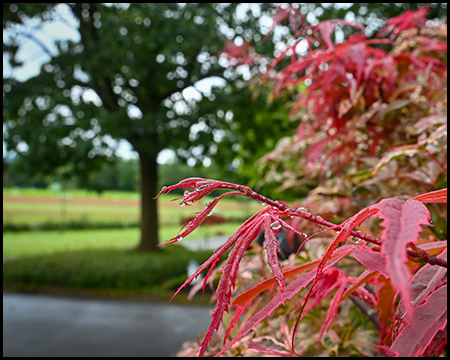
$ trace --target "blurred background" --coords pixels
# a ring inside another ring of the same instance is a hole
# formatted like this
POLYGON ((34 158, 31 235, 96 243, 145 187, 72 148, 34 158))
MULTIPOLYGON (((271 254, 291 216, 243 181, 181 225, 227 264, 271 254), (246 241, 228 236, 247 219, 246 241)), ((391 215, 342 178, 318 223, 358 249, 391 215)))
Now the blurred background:
MULTIPOLYGON (((291 135, 298 124, 289 117, 288 97, 271 99, 271 86, 261 86, 261 80, 273 60, 285 50, 292 35, 287 26, 280 24, 273 28, 273 4, 98 4, 94 3, 60 4, 47 3, 35 4, 3 3, 3 289, 11 291, 36 291, 57 294, 75 294, 167 300, 186 277, 186 268, 190 260, 201 262, 261 205, 244 199, 223 200, 205 224, 178 245, 160 248, 156 246, 174 237, 193 213, 202 210, 208 199, 189 208, 171 200, 183 195, 179 190, 153 200, 162 187, 174 184, 187 177, 204 177, 256 187, 261 194, 282 200, 301 201, 316 184, 300 188, 284 188, 272 182, 260 182, 265 170, 257 161, 275 147, 279 139, 291 135), (253 62, 239 61, 244 55, 253 62)), ((424 5, 413 3, 355 3, 337 4, 301 3, 296 6, 311 25, 327 19, 337 18, 364 23, 368 37, 384 26, 384 20, 424 5)), ((446 17, 446 3, 430 3, 429 19, 446 17)), ((351 29, 340 28, 335 36, 343 39, 351 29)), ((206 305, 209 298, 198 295, 195 302, 206 305)), ((179 302, 187 300, 182 293, 179 302)))

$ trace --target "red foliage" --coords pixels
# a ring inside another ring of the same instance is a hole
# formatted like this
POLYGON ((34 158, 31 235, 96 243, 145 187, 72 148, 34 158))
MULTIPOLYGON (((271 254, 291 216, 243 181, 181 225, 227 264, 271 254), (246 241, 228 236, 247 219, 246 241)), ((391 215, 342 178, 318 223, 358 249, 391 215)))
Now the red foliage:
MULTIPOLYGON (((446 156, 437 148, 432 151, 424 151, 431 143, 446 137, 446 104, 445 95, 447 71, 446 66, 446 30, 425 31, 422 26, 426 21, 424 8, 414 12, 409 12, 387 21, 387 26, 374 37, 369 39, 366 34, 357 32, 341 43, 333 43, 331 37, 336 23, 364 30, 361 25, 351 24, 341 20, 330 20, 302 29, 282 54, 275 59, 263 78, 274 82, 274 96, 284 93, 292 97, 293 108, 290 115, 301 121, 292 142, 285 142, 264 158, 263 164, 276 164, 283 169, 283 164, 293 162, 297 165, 294 172, 287 165, 282 173, 287 180, 283 187, 301 186, 305 178, 317 178, 321 183, 334 175, 342 174, 344 170, 361 169, 370 158, 382 158, 372 175, 389 162, 403 156, 427 156, 442 169, 446 169, 446 156), (276 72, 275 68, 290 51, 290 64, 276 72), (299 55, 296 51, 300 43, 307 43, 308 51, 299 55), (390 39, 382 38, 387 33, 393 34, 390 39), (412 139, 419 139, 415 145, 412 139)), ((429 187, 429 181, 419 177, 420 172, 411 173, 404 171, 398 178, 413 178, 429 187)), ((432 182, 435 171, 430 169, 432 182)))
MULTIPOLYGON (((387 20, 387 25, 371 40, 363 33, 352 34, 347 41, 337 44, 331 38, 336 23, 364 30, 363 26, 339 20, 331 20, 299 29, 305 23, 302 15, 295 9, 278 7, 275 24, 287 20, 294 29, 296 40, 274 61, 265 78, 275 82, 274 96, 284 92, 291 95, 295 103, 291 113, 300 123, 293 141, 288 141, 266 157, 269 161, 279 159, 281 164, 292 160, 296 166, 288 178, 319 178, 318 185, 310 194, 340 193, 347 186, 347 194, 356 188, 365 186, 373 200, 358 207, 356 211, 350 210, 351 195, 341 195, 337 204, 348 207, 339 225, 314 215, 304 207, 293 207, 263 196, 247 187, 221 181, 191 178, 162 190, 160 194, 181 187, 187 189, 179 204, 191 204, 219 189, 228 191, 216 197, 167 244, 182 240, 205 220, 218 201, 230 195, 246 196, 265 204, 264 208, 244 222, 236 231, 180 288, 177 293, 209 267, 204 285, 223 254, 232 248, 222 267, 211 324, 201 345, 199 355, 203 356, 224 315, 231 307, 235 308, 224 338, 224 346, 214 353, 219 355, 249 339, 249 333, 295 297, 295 308, 292 313, 297 319, 291 331, 284 319, 280 317, 279 328, 284 337, 282 343, 273 336, 255 338, 246 348, 277 356, 301 355, 301 344, 295 343, 299 321, 329 297, 328 311, 316 338, 319 344, 325 332, 330 332, 333 321, 346 299, 357 299, 379 314, 380 343, 376 346, 382 354, 394 356, 429 356, 441 354, 447 340, 446 295, 447 241, 439 241, 436 236, 427 239, 423 234, 432 225, 430 208, 441 222, 446 222, 446 209, 438 204, 447 204, 446 177, 446 116, 446 100, 441 99, 446 83, 446 35, 434 37, 421 29, 425 22, 426 8, 387 20), (339 233, 326 244, 326 250, 318 258, 288 267, 281 266, 277 254, 279 246, 276 236, 279 228, 294 232, 311 243, 311 238, 332 229, 339 233), (233 297, 239 266, 246 250, 262 230, 265 234, 263 247, 266 252, 266 261, 272 275, 233 297), (335 265, 351 258, 365 269, 358 276, 335 265), (384 184, 394 178, 410 181, 407 186, 390 188, 384 184), (292 52, 290 64, 277 72, 273 71, 287 53, 292 52), (307 41, 308 53, 297 57, 295 50, 301 41, 307 41), (374 183, 387 192, 372 193, 370 187, 374 183), (313 231, 309 236, 300 232, 300 223, 313 231), (271 292, 270 300, 261 301, 265 289, 271 292), (373 224, 377 217, 382 230, 377 233, 373 224), (399 163, 398 159, 413 157, 414 161, 399 163), (238 333, 225 345, 226 340, 235 329, 238 333), (337 185, 327 187, 327 181, 334 181, 337 185), (237 327, 242 315, 246 319, 237 327), (266 346, 269 341, 277 347, 266 346)), ((248 56, 250 44, 239 47, 228 44, 226 50, 230 59, 236 59, 235 64, 253 62, 248 56)), ((334 213, 325 210, 322 215, 334 213)))
MULTIPOLYGON (((429 225, 429 211, 419 200, 410 200, 386 199, 361 211, 341 224, 331 226, 341 232, 329 246, 324 256, 318 261, 292 268, 281 270, 277 256, 278 246, 275 234, 280 227, 298 232, 281 218, 285 215, 299 217, 316 224, 329 227, 331 223, 300 209, 294 209, 283 203, 266 198, 247 187, 219 181, 196 178, 191 178, 164 189, 160 193, 167 193, 176 188, 183 187, 193 189, 181 198, 184 204, 193 203, 216 189, 231 190, 215 198, 197 217, 182 235, 194 230, 217 203, 221 199, 229 195, 238 195, 251 197, 269 205, 250 218, 182 285, 174 296, 184 287, 195 279, 202 271, 211 266, 208 276, 223 253, 234 245, 222 269, 222 274, 216 293, 217 304, 212 316, 213 320, 200 347, 200 356, 203 356, 214 330, 218 329, 224 313, 228 312, 239 266, 245 251, 262 228, 266 235, 264 245, 267 255, 268 263, 274 276, 237 297, 233 304, 237 308, 232 325, 259 293, 276 283, 280 286, 271 301, 250 320, 241 331, 219 354, 228 349, 262 320, 273 313, 286 299, 290 299, 306 286, 311 285, 299 315, 299 320, 325 297, 337 289, 319 339, 330 324, 333 317, 342 302, 349 294, 348 285, 359 284, 351 288, 352 292, 374 306, 378 303, 376 298, 360 286, 364 284, 332 266, 338 261, 357 250, 359 254, 354 257, 369 269, 391 280, 392 287, 401 293, 405 310, 411 315, 401 319, 404 329, 414 328, 419 325, 413 313, 414 307, 411 303, 412 295, 412 287, 409 283, 410 273, 406 264, 408 256, 446 267, 446 261, 430 256, 423 247, 415 246, 417 251, 408 250, 414 255, 408 254, 407 245, 417 243, 421 225, 429 225), (379 240, 353 230, 375 214, 384 220, 381 224, 384 229, 379 240), (339 244, 344 244, 350 235, 381 246, 376 250, 367 246, 347 245, 337 248, 339 244), (285 287, 285 278, 295 278, 285 287)), ((445 321, 422 317, 419 324, 432 326, 431 331, 426 333, 430 342, 442 327, 445 321)), ((423 194, 415 198, 432 202, 433 197, 438 201, 447 201, 443 190, 438 193, 423 194)), ((441 288, 446 282, 442 271, 434 287, 441 288)), ((421 303, 435 296, 443 297, 430 292, 427 296, 421 298, 421 303)), ((403 346, 393 346, 393 351, 403 354, 403 346)), ((176 237, 167 243, 177 242, 183 238, 176 237)), ((446 246, 446 242, 436 246, 440 248, 446 246)))

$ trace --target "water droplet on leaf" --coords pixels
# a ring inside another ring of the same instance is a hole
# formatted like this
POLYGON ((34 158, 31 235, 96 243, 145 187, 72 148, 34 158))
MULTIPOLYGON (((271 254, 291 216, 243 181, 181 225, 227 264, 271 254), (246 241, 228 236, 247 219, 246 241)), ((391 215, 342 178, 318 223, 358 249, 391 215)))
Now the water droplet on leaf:
POLYGON ((190 194, 190 191, 186 189, 184 192, 184 196, 186 196, 190 194))
POLYGON ((260 204, 263 206, 265 206, 268 205, 264 202, 260 202, 260 204))
POLYGON ((354 242, 357 244, 359 244, 361 241, 361 239, 357 237, 352 236, 351 238, 353 241, 354 242))
POLYGON ((184 240, 183 239, 183 237, 181 236, 179 236, 175 239, 178 241, 184 240))
POLYGON ((270 225, 272 229, 276 230, 281 228, 281 225, 279 221, 277 220, 270 225))
POLYGON ((212 212, 209 212, 207 216, 208 216, 208 217, 212 215, 212 212))
POLYGON ((163 190, 167 189, 167 186, 163 186, 161 189, 161 191, 165 191, 163 190))
POLYGON ((317 217, 316 215, 316 220, 319 222, 323 222, 324 219, 319 215, 317 217))
POLYGON ((298 212, 306 213, 310 215, 312 214, 312 211, 309 209, 305 207, 300 207, 295 210, 298 212))
POLYGON ((180 203, 180 206, 185 206, 186 205, 182 200, 180 203))

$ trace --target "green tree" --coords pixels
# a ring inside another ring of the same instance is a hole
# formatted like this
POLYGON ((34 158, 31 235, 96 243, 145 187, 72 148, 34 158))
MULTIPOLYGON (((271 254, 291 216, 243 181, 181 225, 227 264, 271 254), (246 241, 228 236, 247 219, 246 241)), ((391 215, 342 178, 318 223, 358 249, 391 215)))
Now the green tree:
MULTIPOLYGON (((4 4, 4 29, 8 35, 4 41, 4 51, 13 69, 21 65, 16 56, 21 40, 25 37, 40 45, 52 58, 43 67, 38 75, 22 83, 13 77, 4 78, 4 122, 7 129, 4 136, 8 150, 14 150, 28 160, 23 163, 25 173, 51 173, 58 167, 67 177, 86 176, 95 169, 99 169, 104 159, 114 157, 114 140, 127 139, 139 155, 141 170, 141 236, 139 249, 153 251, 158 243, 157 208, 156 202, 158 170, 157 154, 166 147, 176 149, 180 157, 200 157, 217 152, 213 145, 220 136, 220 119, 204 114, 215 106, 199 107, 196 101, 189 98, 184 90, 203 79, 219 76, 223 81, 225 68, 221 66, 219 53, 228 36, 235 34, 239 23, 248 28, 255 27, 256 17, 252 15, 238 21, 234 15, 237 5, 209 4, 154 4, 106 5, 82 3, 68 5, 78 23, 79 41, 58 41, 56 52, 48 48, 33 34, 45 21, 59 18, 54 4, 4 4)), ((229 95, 222 91, 216 96, 214 90, 209 94, 195 95, 212 104, 229 95)), ((252 37, 256 32, 246 32, 245 36, 252 37)))

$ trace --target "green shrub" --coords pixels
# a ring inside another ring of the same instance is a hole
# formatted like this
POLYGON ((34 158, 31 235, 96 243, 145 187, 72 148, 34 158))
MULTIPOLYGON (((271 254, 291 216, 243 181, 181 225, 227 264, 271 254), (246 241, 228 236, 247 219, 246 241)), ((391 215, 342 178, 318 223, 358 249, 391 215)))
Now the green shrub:
POLYGON ((3 265, 3 284, 6 289, 19 286, 25 287, 29 289, 53 286, 78 290, 91 289, 141 290, 161 286, 164 282, 176 286, 179 279, 185 279, 187 263, 193 259, 199 262, 203 262, 211 255, 211 251, 192 251, 180 246, 172 246, 167 248, 163 248, 157 253, 143 253, 132 250, 113 249, 103 250, 86 250, 55 253, 15 259, 6 261, 3 265))

